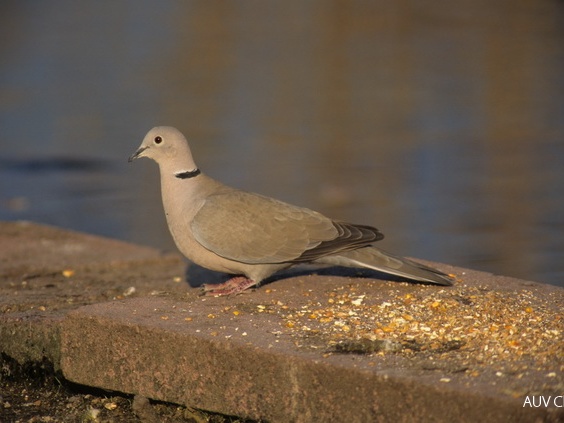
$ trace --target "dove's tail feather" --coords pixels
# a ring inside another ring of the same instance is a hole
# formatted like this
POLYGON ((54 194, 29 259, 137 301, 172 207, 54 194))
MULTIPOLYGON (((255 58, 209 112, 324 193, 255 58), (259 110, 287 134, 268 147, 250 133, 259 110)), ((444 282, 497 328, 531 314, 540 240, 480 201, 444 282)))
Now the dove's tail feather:
POLYGON ((363 267, 413 280, 447 286, 452 285, 452 279, 449 275, 432 268, 405 258, 399 257, 370 246, 359 249, 341 252, 337 255, 325 256, 315 261, 319 263, 336 265, 350 267, 363 267))

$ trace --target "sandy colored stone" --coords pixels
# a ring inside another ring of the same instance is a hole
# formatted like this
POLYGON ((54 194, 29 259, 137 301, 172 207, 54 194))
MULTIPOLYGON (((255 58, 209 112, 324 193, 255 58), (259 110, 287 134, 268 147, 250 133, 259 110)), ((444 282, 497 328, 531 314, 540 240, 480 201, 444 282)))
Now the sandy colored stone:
POLYGON ((68 311, 87 304, 109 301, 130 296, 148 295, 160 290, 185 292, 185 288, 179 281, 183 280, 185 264, 177 254, 164 254, 157 250, 124 242, 28 222, 13 222, 0 222, 0 351, 22 363, 49 360, 58 369, 60 352, 60 322, 68 311))
MULTIPOLYGON (((313 275, 280 280, 253 293, 232 298, 205 298, 179 299, 172 296, 136 299, 89 306, 71 312, 64 323, 62 368, 69 379, 76 381, 228 414, 269 421, 508 421, 533 421, 537 418, 556 421, 563 415, 557 407, 546 409, 522 408, 526 395, 560 395, 563 380, 562 344, 553 350, 561 356, 544 356, 538 361, 534 355, 480 355, 473 344, 459 344, 437 348, 431 345, 387 351, 359 349, 339 354, 333 334, 311 314, 312 306, 336 297, 335 292, 347 292, 352 289, 368 303, 388 303, 409 293, 432 307, 435 297, 445 301, 449 291, 430 286, 333 276, 313 275), (302 319, 289 326, 288 314, 295 317, 302 312, 302 319)), ((533 292, 531 304, 555 310, 562 300, 562 291, 556 288, 470 271, 467 282, 461 282, 451 290, 454 299, 463 291, 483 292, 483 302, 491 301, 493 286, 508 299, 522 292, 533 292)), ((362 338, 339 336, 339 342, 353 342, 362 338)), ((561 322, 546 327, 561 330, 561 322)), ((457 319, 456 310, 449 310, 453 318, 457 319)), ((494 300, 491 307, 500 307, 494 300)))
POLYGON ((386 280, 382 275, 339 269, 297 269, 275 277, 254 292, 227 298, 200 298, 194 286, 222 279, 217 275, 185 264, 176 254, 167 255, 150 248, 25 222, 0 222, 0 353, 21 363, 52 363, 67 379, 82 384, 259 420, 276 421, 563 421, 562 407, 522 407, 527 396, 562 396, 564 385, 564 356, 562 311, 564 292, 561 288, 437 264, 438 269, 456 275, 455 286, 448 288, 386 280))

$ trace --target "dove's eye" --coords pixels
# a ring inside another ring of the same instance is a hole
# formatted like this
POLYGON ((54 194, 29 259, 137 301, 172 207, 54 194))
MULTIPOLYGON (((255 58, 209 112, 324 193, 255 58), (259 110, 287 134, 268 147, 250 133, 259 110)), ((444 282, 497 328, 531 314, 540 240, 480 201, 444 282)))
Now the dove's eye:
POLYGON ((156 137, 155 137, 154 141, 156 144, 160 144, 162 141, 162 137, 158 136, 156 137))

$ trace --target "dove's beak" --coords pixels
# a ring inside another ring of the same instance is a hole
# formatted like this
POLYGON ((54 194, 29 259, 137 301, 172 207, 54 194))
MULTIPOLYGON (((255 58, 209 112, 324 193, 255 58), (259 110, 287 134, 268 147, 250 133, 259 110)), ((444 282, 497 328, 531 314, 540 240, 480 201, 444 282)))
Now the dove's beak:
POLYGON ((142 153, 149 147, 140 147, 134 154, 129 157, 128 162, 131 162, 136 159, 140 157, 142 157, 142 153))

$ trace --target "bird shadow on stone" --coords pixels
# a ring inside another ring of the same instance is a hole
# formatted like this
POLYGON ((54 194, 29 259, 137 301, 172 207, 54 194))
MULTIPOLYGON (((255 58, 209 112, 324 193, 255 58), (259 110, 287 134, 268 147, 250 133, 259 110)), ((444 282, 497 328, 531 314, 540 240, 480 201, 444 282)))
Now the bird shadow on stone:
POLYGON ((185 273, 185 277, 186 281, 192 288, 196 288, 200 287, 205 284, 217 284, 222 283, 226 281, 233 276, 225 273, 217 272, 210 270, 193 263, 189 262, 185 273))
MULTIPOLYGON (((282 270, 263 280, 260 284, 260 286, 268 285, 278 281, 290 278, 313 275, 322 276, 331 276, 353 278, 371 279, 384 281, 401 282, 405 282, 417 284, 428 284, 424 282, 415 281, 397 276, 369 269, 357 268, 352 268, 340 266, 332 266, 310 265, 305 264, 303 265, 298 265, 288 269, 282 270)), ((204 284, 216 284, 223 283, 235 275, 222 273, 209 270, 193 263, 189 263, 187 267, 185 275, 187 283, 194 288, 200 287, 204 284)))
POLYGON ((365 268, 354 268, 342 266, 333 266, 311 265, 306 264, 298 266, 278 272, 262 281, 260 285, 263 286, 285 279, 296 277, 313 275, 320 276, 328 276, 350 278, 370 279, 384 281, 418 283, 423 283, 387 273, 365 268))

